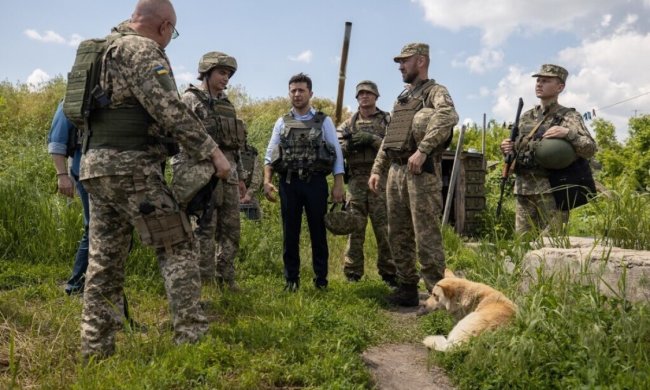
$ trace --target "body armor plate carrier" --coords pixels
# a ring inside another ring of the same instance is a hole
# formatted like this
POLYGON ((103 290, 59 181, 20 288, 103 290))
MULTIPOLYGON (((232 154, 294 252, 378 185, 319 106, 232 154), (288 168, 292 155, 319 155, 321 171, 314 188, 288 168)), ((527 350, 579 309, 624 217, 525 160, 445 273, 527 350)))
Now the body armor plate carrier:
POLYGON ((292 173, 297 173, 301 179, 308 179, 314 173, 328 174, 332 172, 332 167, 336 157, 335 149, 324 140, 322 126, 326 116, 321 112, 317 112, 312 119, 304 121, 296 120, 291 113, 284 116, 284 127, 280 137, 280 141, 273 153, 271 165, 273 170, 281 174, 286 174, 289 182, 292 173))
POLYGON ((210 114, 208 118, 203 119, 203 123, 207 131, 219 146, 222 150, 237 150, 244 146, 246 134, 244 122, 237 118, 235 109, 231 102, 227 99, 214 99, 207 95, 205 91, 193 86, 191 86, 186 90, 196 95, 198 99, 206 105, 210 114))

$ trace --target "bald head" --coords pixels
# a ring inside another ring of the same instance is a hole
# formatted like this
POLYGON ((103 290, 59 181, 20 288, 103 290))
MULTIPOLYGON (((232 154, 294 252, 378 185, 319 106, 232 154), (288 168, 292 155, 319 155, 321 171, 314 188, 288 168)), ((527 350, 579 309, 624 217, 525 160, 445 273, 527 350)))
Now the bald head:
POLYGON ((174 8, 169 0, 139 0, 131 17, 131 27, 140 34, 157 42, 162 48, 166 47, 171 39, 171 33, 174 29, 176 24, 176 16, 174 8))

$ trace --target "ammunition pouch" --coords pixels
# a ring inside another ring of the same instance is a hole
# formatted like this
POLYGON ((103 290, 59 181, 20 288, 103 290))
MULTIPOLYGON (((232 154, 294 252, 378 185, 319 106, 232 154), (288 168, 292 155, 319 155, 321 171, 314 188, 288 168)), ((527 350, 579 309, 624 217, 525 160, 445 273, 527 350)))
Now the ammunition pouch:
POLYGON ((187 216, 184 212, 180 211, 179 212, 162 216, 153 214, 141 215, 135 218, 134 224, 142 243, 157 249, 165 249, 166 252, 171 252, 174 245, 187 241, 192 239, 192 231, 190 223, 187 216))

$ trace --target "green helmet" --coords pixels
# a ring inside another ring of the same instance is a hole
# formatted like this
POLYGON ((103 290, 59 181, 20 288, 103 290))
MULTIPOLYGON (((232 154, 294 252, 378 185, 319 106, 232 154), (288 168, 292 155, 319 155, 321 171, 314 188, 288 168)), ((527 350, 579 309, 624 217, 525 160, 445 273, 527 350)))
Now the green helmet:
POLYGON ((354 233, 363 231, 366 224, 366 218, 361 215, 354 212, 345 210, 345 206, 344 205, 340 211, 333 211, 334 205, 324 217, 325 226, 332 234, 339 235, 348 235, 354 233))
POLYGON ((539 141, 535 143, 534 150, 534 157, 537 164, 542 167, 548 169, 564 169, 576 160, 576 154, 572 145, 564 139, 556 138, 543 138, 539 141))
POLYGON ((235 58, 226 54, 221 52, 213 51, 214 52, 209 52, 203 55, 200 60, 198 66, 199 79, 202 79, 205 74, 215 67, 223 67, 231 70, 231 76, 236 72, 237 68, 237 62, 235 58))
POLYGON ((177 156, 172 157, 171 167, 172 165, 172 179, 170 187, 175 196, 176 200, 184 207, 188 205, 195 195, 204 187, 209 183, 215 172, 214 166, 211 160, 206 160, 196 161, 177 156))

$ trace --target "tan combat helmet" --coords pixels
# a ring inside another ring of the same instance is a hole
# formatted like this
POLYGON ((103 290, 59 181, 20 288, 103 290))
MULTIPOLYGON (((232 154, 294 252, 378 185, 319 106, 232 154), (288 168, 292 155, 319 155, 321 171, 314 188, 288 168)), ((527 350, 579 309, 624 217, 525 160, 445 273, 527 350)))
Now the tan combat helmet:
POLYGON ((229 69, 231 72, 231 76, 236 72, 237 68, 237 62, 235 58, 222 52, 214 51, 213 52, 209 52, 203 55, 200 60, 198 66, 199 80, 202 80, 205 75, 211 70, 216 67, 223 67, 229 69))

